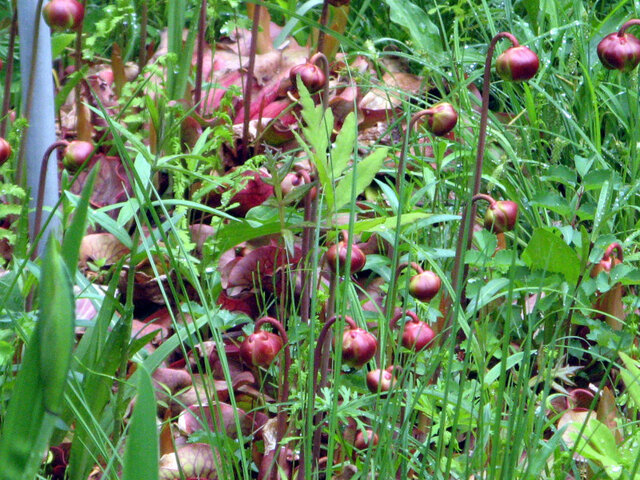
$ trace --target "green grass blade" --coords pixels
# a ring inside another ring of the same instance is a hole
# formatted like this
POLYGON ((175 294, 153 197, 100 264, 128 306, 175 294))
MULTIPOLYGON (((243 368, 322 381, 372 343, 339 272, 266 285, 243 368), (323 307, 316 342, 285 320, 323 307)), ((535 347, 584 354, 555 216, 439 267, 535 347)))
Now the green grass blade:
POLYGON ((129 434, 124 456, 124 467, 122 480, 158 480, 159 448, 156 427, 156 401, 154 396, 153 387, 150 375, 143 365, 139 365, 138 386, 138 397, 129 428, 129 434))
POLYGON ((85 233, 90 199, 97 174, 100 168, 100 163, 98 162, 89 174, 78 203, 74 211, 74 217, 64 237, 63 242, 62 255, 69 272, 74 272, 77 267, 78 256, 81 242, 85 233))

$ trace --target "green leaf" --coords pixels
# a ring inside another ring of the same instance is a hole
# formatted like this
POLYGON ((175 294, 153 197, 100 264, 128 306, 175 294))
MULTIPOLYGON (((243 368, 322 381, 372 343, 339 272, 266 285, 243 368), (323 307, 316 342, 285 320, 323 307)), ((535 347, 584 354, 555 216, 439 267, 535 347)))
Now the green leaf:
POLYGON ((625 383, 626 389, 636 408, 640 409, 640 368, 636 362, 623 352, 619 352, 619 355, 623 362, 626 368, 621 368, 620 371, 622 377, 625 383))
POLYGON ((64 50, 73 42, 76 37, 76 33, 58 33, 51 36, 51 42, 52 58, 56 58, 60 57, 64 50))
POLYGON ((74 215, 70 225, 65 234, 62 249, 62 255, 69 272, 74 272, 77 267, 78 256, 81 242, 86 230, 90 199, 97 174, 100 168, 100 161, 93 168, 88 176, 80 198, 74 210, 74 215))
POLYGON ((442 46, 439 29, 428 17, 428 13, 410 1, 404 0, 384 0, 390 8, 390 17, 391 21, 405 27, 414 43, 420 50, 434 54, 442 53, 442 46))
POLYGON ((335 211, 350 202, 351 198, 358 195, 363 192, 368 185, 372 182, 375 176, 381 169, 388 152, 387 148, 379 148, 357 164, 338 184, 335 190, 335 211), (356 172, 355 185, 355 191, 352 191, 354 170, 356 172))
POLYGON ((51 235, 44 258, 39 291, 40 305, 39 321, 25 352, 22 363, 3 423, 2 433, 0 437, 0 480, 33 479, 40 465, 55 425, 56 417, 47 412, 56 412, 60 407, 69 369, 71 352, 74 340, 74 308, 71 287, 55 238, 51 235))
POLYGON ((569 202, 557 192, 548 191, 546 192, 539 192, 535 194, 531 201, 531 205, 543 207, 566 217, 573 213, 573 210, 569 204, 569 202))
POLYGON ((354 148, 354 144, 357 132, 355 114, 352 112, 347 115, 344 121, 341 129, 336 138, 334 146, 331 152, 332 171, 334 179, 340 176, 347 166, 354 148))
POLYGON ((522 254, 522 259, 529 268, 543 270, 549 272, 563 274, 566 280, 570 283, 576 285, 580 270, 580 260, 576 252, 567 245, 559 236, 544 228, 538 228, 534 232, 529 243, 522 254))
POLYGON ((159 474, 159 452, 158 437, 156 427, 156 404, 151 377, 144 365, 138 364, 138 396, 129 427, 128 438, 124 455, 124 463, 122 480, 158 480, 159 474))

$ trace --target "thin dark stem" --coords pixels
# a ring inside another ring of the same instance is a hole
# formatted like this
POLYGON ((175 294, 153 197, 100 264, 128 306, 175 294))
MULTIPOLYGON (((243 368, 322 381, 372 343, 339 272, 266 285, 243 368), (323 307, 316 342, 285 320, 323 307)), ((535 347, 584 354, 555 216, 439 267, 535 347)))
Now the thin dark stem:
POLYGON ((207 0, 201 0, 201 6, 198 26, 197 45, 197 52, 196 75, 195 83, 194 102, 196 107, 196 111, 202 112, 201 98, 202 94, 202 85, 204 48, 206 24, 206 14, 207 0))
POLYGON ((13 73, 14 63, 15 41, 17 33, 17 7, 14 11, 11 23, 7 57, 6 58, 6 67, 7 69, 5 79, 2 108, 0 116, 0 137, 4 138, 6 135, 6 130, 8 119, 8 113, 10 105, 11 88, 13 73))
MULTIPOLYGON (((404 178, 406 166, 406 151, 408 147, 408 139, 416 124, 421 118, 430 113, 429 109, 425 109, 413 115, 409 123, 403 142, 398 163, 398 168, 395 185, 398 198, 398 207, 396 227, 396 235, 399 235, 400 229, 403 204, 403 194, 404 178)), ((399 262, 399 255, 394 247, 391 272, 392 276, 390 280, 384 311, 385 317, 387 317, 393 309, 397 289, 397 285, 399 262)))
POLYGON ((261 6, 255 4, 252 22, 251 39, 249 57, 249 62, 246 75, 243 103, 244 116, 243 121, 241 152, 241 160, 243 164, 248 158, 248 143, 251 97, 253 85, 253 81, 258 34, 260 16, 261 6))
MULTIPOLYGON (((316 347, 314 351, 313 374, 313 384, 312 395, 317 397, 319 388, 318 381, 318 372, 323 359, 326 356, 324 347, 328 342, 330 335, 330 329, 339 317, 335 315, 331 315, 329 319, 325 322, 316 342, 316 347)), ((315 414, 313 425, 315 429, 313 441, 313 445, 312 454, 313 458, 317 460, 319 456, 320 450, 321 430, 320 425, 322 418, 322 413, 315 414)), ((344 316, 344 321, 348 324, 350 328, 357 328, 355 323, 349 316, 344 316)), ((326 375, 322 375, 320 386, 322 385, 322 381, 326 375)))
MULTIPOLYGON (((464 283, 465 272, 460 271, 466 251, 470 248, 472 239, 472 231, 476 210, 475 204, 471 199, 479 193, 481 183, 485 148, 488 117, 489 98, 491 75, 492 59, 496 44, 501 38, 508 38, 515 47, 519 46, 519 41, 509 32, 500 32, 491 40, 488 50, 485 63, 483 82, 481 115, 474 175, 473 180, 473 185, 469 201, 467 201, 463 210, 457 241, 454 265, 451 278, 456 304, 464 295, 463 288, 457 288, 464 283)), ((448 330, 454 316, 450 313, 443 329, 448 330)), ((442 332, 441 343, 446 340, 448 333, 442 332)))
POLYGON ((325 32, 324 30, 327 26, 329 8, 329 4, 328 0, 324 0, 323 6, 321 14, 319 21, 321 28, 318 35, 317 52, 323 53, 324 49, 325 37, 325 32))
MULTIPOLYGON (((313 230, 312 224, 314 208, 313 210, 315 196, 314 193, 314 187, 312 187, 304 198, 304 224, 302 236, 302 247, 301 258, 303 259, 302 266, 302 287, 303 289, 301 299, 300 315, 302 323, 308 323, 310 316, 310 308, 311 290, 314 282, 310 281, 313 277, 310 270, 312 265, 311 260, 308 256, 311 249, 311 238, 313 230)), ((299 173, 305 181, 305 184, 311 184, 311 178, 305 169, 300 169, 299 173)))
POLYGON ((474 203, 478 201, 479 200, 486 200, 490 205, 494 205, 496 202, 494 198, 489 195, 480 193, 478 193, 472 197, 472 203, 474 203))
POLYGON ((311 63, 317 65, 319 61, 321 62, 325 80, 323 88, 323 94, 322 101, 323 111, 327 110, 327 105, 329 93, 329 85, 330 67, 329 62, 326 56, 322 52, 318 52, 312 56, 309 61, 311 63))
MULTIPOLYGON (((82 98, 81 94, 82 90, 81 82, 77 82, 74 88, 75 95, 76 117, 77 115, 76 131, 78 138, 89 142, 90 138, 89 132, 87 130, 87 120, 84 106, 82 104, 82 98)), ((83 23, 80 23, 77 29, 76 36, 76 42, 74 55, 75 69, 76 72, 80 72, 82 65, 82 37, 83 23)), ((84 4, 86 2, 80 2, 84 4)))
POLYGON ((284 404, 288 402, 289 394, 289 374, 291 363, 290 348, 287 334, 281 322, 271 317, 264 317, 255 322, 254 332, 258 332, 263 324, 267 323, 276 329, 283 342, 284 347, 284 365, 282 373, 283 379, 282 384, 282 388, 279 395, 279 403, 277 425, 277 439, 279 443, 284 437, 286 430, 286 417, 284 413, 284 404))
POLYGON ((623 24, 618 33, 619 36, 623 36, 628 28, 635 25, 640 25, 640 19, 631 19, 623 24))
POLYGON ((414 270, 419 274, 424 272, 424 270, 420 265, 415 262, 403 262, 397 267, 396 272, 396 277, 399 277, 401 273, 405 268, 410 267, 414 270))
POLYGON ((37 242, 42 220, 44 196, 46 184, 46 173, 48 168, 49 160, 53 152, 58 148, 67 146, 68 142, 64 140, 60 140, 55 142, 48 147, 44 154, 41 165, 35 214, 33 232, 33 255, 35 259, 37 248, 37 242))
POLYGON ((141 21, 139 54, 138 64, 140 73, 146 64, 147 60, 147 55, 146 44, 147 38, 148 12, 148 2, 145 0, 141 0, 141 15, 140 13, 141 21))

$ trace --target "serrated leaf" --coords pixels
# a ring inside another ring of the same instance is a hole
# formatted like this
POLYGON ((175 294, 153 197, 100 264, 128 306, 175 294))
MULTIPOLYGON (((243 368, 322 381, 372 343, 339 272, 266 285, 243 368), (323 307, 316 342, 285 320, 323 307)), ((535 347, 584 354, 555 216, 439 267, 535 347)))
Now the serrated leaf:
POLYGON ((545 228, 538 228, 534 232, 529 243, 522 254, 522 259, 529 268, 543 270, 549 272, 563 274, 567 282, 576 285, 580 270, 580 260, 576 252, 567 245, 561 238, 545 228))
POLYGON ((348 172, 338 184, 335 190, 335 211, 350 202, 352 197, 358 195, 364 191, 367 186, 371 184, 375 176, 381 169, 388 152, 387 148, 379 148, 357 164, 354 169, 348 172), (355 185, 353 185, 353 180, 354 170, 356 171, 355 185), (354 190, 351 189, 355 186, 354 190))
POLYGON ((350 112, 345 119, 339 133, 336 137, 335 143, 331 153, 331 157, 332 171, 334 179, 340 176, 347 166, 354 148, 354 144, 357 132, 356 127, 356 121, 354 112, 350 112))
POLYGON ((625 383, 626 389, 631 399, 637 408, 640 409, 640 369, 635 361, 623 352, 619 352, 619 355, 625 366, 625 368, 621 368, 620 373, 625 383))

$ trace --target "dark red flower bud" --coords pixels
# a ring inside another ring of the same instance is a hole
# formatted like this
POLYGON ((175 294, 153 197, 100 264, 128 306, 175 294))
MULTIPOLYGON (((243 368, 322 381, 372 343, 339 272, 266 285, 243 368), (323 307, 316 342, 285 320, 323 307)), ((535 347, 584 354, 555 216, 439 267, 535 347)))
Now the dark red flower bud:
MULTIPOLYGON (((401 342, 404 347, 416 351, 423 350, 429 346, 435 337, 435 333, 426 322, 421 321, 413 311, 408 311, 404 314, 411 319, 405 322, 401 342)), ((403 313, 401 312, 393 317, 390 323, 390 327, 391 329, 395 328, 398 320, 403 317, 403 313)))
POLYGON ((328 3, 333 6, 336 7, 340 7, 351 4, 350 3, 350 0, 328 0, 328 3))
POLYGON ((433 272, 427 270, 415 275, 410 279, 409 286, 409 291, 410 295, 418 300, 425 302, 429 302, 432 298, 436 296, 441 287, 441 280, 439 276, 433 272))
POLYGON ((11 155, 12 151, 11 147, 8 141, 3 138, 0 137, 0 165, 2 165, 8 160, 11 155))
POLYGON ((450 132, 454 128, 457 123, 458 115, 453 106, 449 103, 445 102, 441 102, 431 107, 426 110, 427 120, 427 124, 426 128, 432 133, 437 136, 443 136, 450 132))
POLYGON ((363 450, 367 448, 371 445, 378 445, 378 435, 371 430, 370 428, 365 431, 358 431, 355 438, 354 443, 354 447, 359 450, 363 450))
POLYGON ((373 358, 377 349, 377 341, 374 335, 361 328, 355 328, 351 327, 343 332, 342 356, 344 363, 352 367, 357 368, 361 367, 373 358))
POLYGON ((304 63, 292 67, 290 71, 290 80, 295 89, 297 82, 297 77, 300 76, 302 82, 310 93, 315 93, 324 87, 326 79, 323 71, 316 65, 312 63, 304 63))
POLYGON ((632 34, 628 33, 620 34, 617 32, 608 35, 598 44, 597 51, 598 57, 605 68, 610 69, 616 69, 625 72, 629 72, 634 69, 640 62, 640 40, 632 34))
POLYGON ((262 367, 267 368, 273 361, 283 346, 282 340, 277 334, 261 330, 246 337, 240 346, 240 354, 242 358, 246 363, 255 367, 262 367))
POLYGON ((509 48, 499 55, 496 61, 496 69, 501 78, 506 81, 523 81, 531 79, 537 73, 539 66, 539 60, 537 55, 531 50, 524 46, 518 46, 509 48))
POLYGON ((369 372, 366 377, 366 383, 368 388, 372 393, 387 392, 396 384, 396 380, 392 372, 394 367, 390 367, 386 370, 376 369, 369 372))
POLYGON ((76 140, 69 143, 64 150, 63 159, 63 166, 71 172, 75 172, 89 159, 93 152, 94 148, 93 144, 89 142, 78 140, 76 140))
POLYGON ((76 0, 52 0, 43 7, 43 16, 46 22, 52 30, 60 31, 70 29, 77 29, 81 24, 84 17, 84 6, 76 0))
POLYGON ((348 260, 350 265, 350 272, 355 273, 363 269, 366 263, 366 255, 355 245, 351 245, 351 255, 347 260, 348 245, 348 236, 346 232, 342 232, 343 239, 336 244, 332 245, 327 252, 326 256, 329 266, 333 272, 344 271, 346 265, 348 260))
POLYGON ((506 231, 511 231, 515 227, 518 211, 518 206, 516 202, 505 200, 493 202, 487 210, 484 220, 484 227, 494 233, 502 233, 506 231))

